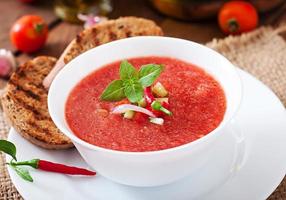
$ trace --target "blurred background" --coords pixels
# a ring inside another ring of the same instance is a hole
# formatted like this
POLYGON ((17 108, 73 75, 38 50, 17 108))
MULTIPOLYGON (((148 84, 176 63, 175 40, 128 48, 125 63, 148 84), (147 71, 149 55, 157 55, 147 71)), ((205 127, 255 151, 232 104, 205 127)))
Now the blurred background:
MULTIPOLYGON (((105 16, 110 19, 117 18, 121 16, 138 16, 154 20, 165 31, 164 35, 192 40, 201 43, 205 43, 215 38, 222 38, 227 36, 224 30, 219 26, 218 15, 224 4, 230 1, 222 0, 125 0, 56 0, 52 1, 42 0, 0 0, 0 10, 1 14, 0 19, 1 26, 0 33, 0 48, 10 50, 17 56, 17 61, 21 63, 37 55, 49 55, 58 57, 70 41, 75 37, 77 33, 83 29, 82 21, 79 20, 78 15, 80 13, 96 16, 105 16), (46 23, 49 28, 47 42, 37 50, 31 53, 25 53, 10 41, 10 35, 11 27, 15 24, 18 19, 28 14, 39 15, 46 23)), ((251 0, 249 1, 259 15, 257 25, 253 25, 252 30, 263 25, 271 25, 275 26, 286 21, 286 5, 284 0, 251 0)), ((236 12, 235 6, 231 6, 224 12, 236 12)), ((245 15, 250 21, 253 17, 242 12, 240 15, 245 15)))

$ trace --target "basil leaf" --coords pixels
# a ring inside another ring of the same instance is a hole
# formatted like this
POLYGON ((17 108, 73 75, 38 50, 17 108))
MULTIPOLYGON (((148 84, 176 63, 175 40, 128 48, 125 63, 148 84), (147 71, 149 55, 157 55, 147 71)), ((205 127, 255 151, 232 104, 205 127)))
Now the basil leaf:
POLYGON ((10 155, 13 159, 17 160, 16 157, 16 146, 12 143, 6 140, 0 140, 0 151, 1 151, 5 153, 10 155))
POLYGON ((148 65, 144 65, 140 68, 139 75, 140 78, 139 81, 143 87, 147 87, 152 85, 154 82, 159 76, 163 70, 163 66, 162 65, 152 64, 146 64, 148 65))
POLYGON ((143 97, 143 88, 141 84, 137 81, 130 81, 129 83, 125 83, 125 87, 124 92, 129 101, 133 103, 140 101, 143 97))
POLYGON ((132 64, 131 64, 126 60, 125 60, 121 62, 120 67, 120 78, 121 80, 125 80, 133 78, 138 78, 137 70, 136 70, 132 64))
POLYGON ((30 174, 28 170, 25 168, 13 165, 13 164, 10 165, 20 177, 27 181, 32 182, 33 182, 33 179, 30 174))
POLYGON ((103 92, 100 98, 102 99, 100 100, 111 101, 117 101, 121 100, 125 98, 123 82, 122 80, 114 80, 109 84, 103 92))

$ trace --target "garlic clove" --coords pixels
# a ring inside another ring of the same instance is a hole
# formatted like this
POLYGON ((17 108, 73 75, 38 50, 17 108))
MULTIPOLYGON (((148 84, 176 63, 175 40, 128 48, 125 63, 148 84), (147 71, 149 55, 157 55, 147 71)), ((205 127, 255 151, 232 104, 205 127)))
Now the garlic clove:
POLYGON ((15 58, 12 53, 12 52, 5 49, 0 49, 0 77, 8 77, 16 68, 16 62, 15 58))
POLYGON ((92 14, 86 15, 82 14, 78 14, 78 17, 80 20, 85 22, 84 25, 84 27, 85 29, 90 27, 96 24, 107 20, 108 18, 101 16, 97 16, 92 14))

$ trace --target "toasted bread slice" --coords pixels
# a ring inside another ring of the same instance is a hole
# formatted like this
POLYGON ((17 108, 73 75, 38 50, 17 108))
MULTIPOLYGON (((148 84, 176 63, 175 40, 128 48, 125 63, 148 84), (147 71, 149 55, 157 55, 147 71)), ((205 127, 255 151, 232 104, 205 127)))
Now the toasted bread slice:
POLYGON ((49 88, 53 80, 56 75, 64 66, 66 64, 79 55, 84 52, 92 48, 112 41, 129 37, 138 36, 149 36, 147 35, 159 36, 163 35, 163 31, 153 21, 141 18, 133 17, 122 17, 115 20, 110 20, 99 23, 94 26, 84 30, 78 34, 76 38, 70 43, 60 57, 54 68, 51 71, 48 76, 44 79, 43 84, 45 88, 49 88))
POLYGON ((1 97, 3 109, 8 120, 18 133, 31 142, 44 148, 51 149, 64 149, 73 147, 71 140, 64 135, 54 124, 49 114, 47 104, 47 90, 42 85, 42 81, 50 71, 56 62, 56 58, 41 56, 27 62, 18 68, 12 75, 7 85, 3 96, 1 97))
POLYGON ((104 44, 116 40, 136 36, 149 36, 147 35, 159 36, 163 35, 163 31, 153 21, 142 18, 132 17, 123 17, 113 20, 109 20, 98 24, 90 28, 86 29, 77 35, 76 39, 73 40, 69 46, 69 50, 65 52, 64 58, 64 62, 67 63, 77 56, 86 51, 90 49, 99 45, 104 44))

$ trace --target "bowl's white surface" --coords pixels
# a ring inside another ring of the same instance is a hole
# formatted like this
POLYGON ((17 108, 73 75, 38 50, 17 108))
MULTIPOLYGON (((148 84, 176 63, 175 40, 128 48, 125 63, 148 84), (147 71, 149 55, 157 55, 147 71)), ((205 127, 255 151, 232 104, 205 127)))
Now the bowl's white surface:
POLYGON ((87 163, 103 176, 120 183, 136 186, 151 186, 167 184, 182 178, 190 174, 203 165, 209 159, 212 149, 218 140, 223 140, 225 136, 228 132, 226 128, 230 121, 236 113, 239 107, 242 94, 241 81, 233 65, 221 55, 214 51, 206 47, 196 43, 185 40, 173 38, 152 36, 141 36, 120 40, 99 46, 84 53, 77 57, 65 66, 65 67, 55 78, 50 88, 48 98, 48 103, 49 111, 53 120, 59 129, 72 140, 78 150, 87 163), (69 128, 65 118, 65 106, 66 100, 70 92, 78 82, 93 71, 101 67, 106 64, 119 60, 143 56, 163 56, 176 58, 188 62, 192 63, 204 69, 219 81, 225 92, 227 103, 227 109, 223 120, 219 126, 213 131, 204 137, 191 143, 165 150, 149 152, 125 152, 112 150, 99 147, 90 144, 76 137, 69 128))

